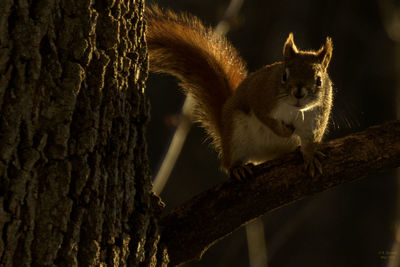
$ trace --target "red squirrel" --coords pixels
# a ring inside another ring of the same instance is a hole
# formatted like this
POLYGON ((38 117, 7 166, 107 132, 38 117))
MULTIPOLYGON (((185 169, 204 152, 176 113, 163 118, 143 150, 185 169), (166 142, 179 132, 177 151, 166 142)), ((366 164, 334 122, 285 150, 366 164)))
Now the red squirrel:
POLYGON ((318 146, 326 130, 332 105, 332 83, 327 72, 333 49, 331 38, 327 37, 324 45, 317 51, 303 51, 296 47, 292 33, 290 33, 283 47, 283 61, 267 65, 248 75, 245 63, 236 50, 225 37, 204 26, 198 18, 187 14, 179 14, 153 6, 146 9, 147 31, 147 41, 150 71, 171 74, 179 79, 184 92, 193 97, 195 104, 194 110, 196 117, 212 138, 214 146, 220 153, 223 169, 230 172, 231 176, 240 179, 251 174, 251 164, 256 164, 276 158, 283 154, 296 150, 299 146, 303 157, 306 171, 312 176, 323 171, 319 160, 325 155, 318 151, 318 146))

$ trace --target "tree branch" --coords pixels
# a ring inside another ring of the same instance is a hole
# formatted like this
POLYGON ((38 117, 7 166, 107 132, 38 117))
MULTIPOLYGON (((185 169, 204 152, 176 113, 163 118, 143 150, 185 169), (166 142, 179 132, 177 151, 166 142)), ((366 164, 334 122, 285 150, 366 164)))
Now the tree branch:
POLYGON ((400 120, 369 128, 365 131, 330 141, 321 145, 321 150, 327 157, 322 162, 324 174, 311 179, 303 170, 303 164, 300 153, 296 151, 278 159, 253 167, 255 177, 250 180, 243 182, 228 180, 196 196, 161 219, 161 223, 164 227, 162 241, 167 245, 172 266, 199 258, 214 243, 249 221, 265 213, 303 198, 348 182, 354 181, 373 172, 400 166, 400 120))

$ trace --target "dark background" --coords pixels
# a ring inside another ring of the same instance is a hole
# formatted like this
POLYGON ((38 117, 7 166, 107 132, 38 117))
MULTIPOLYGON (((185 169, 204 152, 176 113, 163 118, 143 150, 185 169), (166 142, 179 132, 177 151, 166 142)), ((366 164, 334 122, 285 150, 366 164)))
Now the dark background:
MULTIPOLYGON (((293 32, 297 46, 301 49, 318 49, 325 41, 326 36, 332 37, 334 50, 329 72, 335 88, 335 96, 332 120, 326 140, 336 138, 396 118, 396 106, 400 49, 397 40, 400 29, 389 28, 392 12, 400 6, 400 2, 382 1, 322 1, 318 0, 292 1, 245 0, 237 25, 226 35, 247 62, 249 71, 253 71, 266 64, 281 60, 283 44, 289 33, 293 32)), ((398 204, 396 171, 374 174, 353 184, 347 184, 279 209, 263 216, 269 266, 275 267, 294 266, 361 266, 368 267, 385 266, 390 262, 382 257, 382 253, 391 252, 398 204)), ((206 141, 203 129, 193 126, 173 172, 161 196, 169 210, 188 200, 193 196, 226 179, 226 175, 219 170, 219 161, 216 154, 206 141)), ((174 78, 150 74, 147 90, 151 105, 151 120, 148 131, 149 155, 154 176, 158 169, 175 129, 171 122, 179 113, 184 99, 174 78)), ((184 266, 249 266, 245 231, 240 229, 211 248, 200 262, 191 263, 184 266)), ((222 17, 229 0, 162 0, 146 2, 156 2, 161 6, 189 12, 201 18, 206 24, 215 26, 222 17)))

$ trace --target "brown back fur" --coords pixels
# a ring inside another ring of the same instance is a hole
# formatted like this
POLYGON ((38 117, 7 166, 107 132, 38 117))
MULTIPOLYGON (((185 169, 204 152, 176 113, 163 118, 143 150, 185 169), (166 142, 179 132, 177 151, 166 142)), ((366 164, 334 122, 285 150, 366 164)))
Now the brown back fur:
POLYGON ((198 119, 213 138, 217 148, 220 144, 221 133, 222 107, 226 101, 247 75, 247 71, 244 63, 237 52, 223 36, 219 35, 203 25, 198 18, 185 14, 177 14, 169 10, 162 10, 155 5, 146 9, 147 29, 147 41, 150 65, 151 71, 171 74, 180 80, 180 85, 186 93, 192 95, 195 101, 195 113, 198 119))

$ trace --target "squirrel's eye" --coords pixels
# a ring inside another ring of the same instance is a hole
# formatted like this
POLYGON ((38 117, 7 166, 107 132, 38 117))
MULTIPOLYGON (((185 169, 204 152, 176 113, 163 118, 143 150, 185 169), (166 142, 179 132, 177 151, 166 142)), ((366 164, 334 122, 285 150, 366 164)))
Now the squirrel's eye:
POLYGON ((322 80, 320 76, 317 76, 316 81, 316 86, 319 87, 322 85, 322 80))
POLYGON ((289 70, 290 69, 286 68, 283 74, 282 79, 282 83, 285 83, 287 81, 289 74, 289 70))

